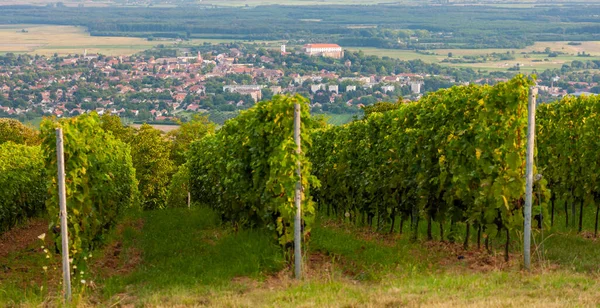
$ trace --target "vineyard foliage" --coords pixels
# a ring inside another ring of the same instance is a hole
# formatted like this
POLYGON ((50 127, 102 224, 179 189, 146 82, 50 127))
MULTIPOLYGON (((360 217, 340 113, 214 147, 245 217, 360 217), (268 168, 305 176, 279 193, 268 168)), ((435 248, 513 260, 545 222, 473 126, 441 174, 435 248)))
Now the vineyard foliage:
POLYGON ((171 157, 175 148, 179 149, 176 153, 185 159, 185 151, 189 146, 190 140, 196 137, 200 138, 203 134, 197 133, 198 127, 204 125, 196 122, 187 123, 176 130, 171 132, 170 136, 164 136, 162 132, 147 124, 142 125, 139 129, 123 125, 121 119, 117 116, 105 114, 100 117, 100 123, 103 130, 110 133, 118 139, 130 145, 132 158, 139 186, 141 204, 143 209, 156 209, 163 208, 167 205, 168 191, 172 175, 177 170, 171 157), (184 145, 183 139, 187 140, 188 146, 184 145))
MULTIPOLYGON (((145 209, 187 206, 188 191, 193 201, 211 206, 236 227, 266 227, 273 231, 282 246, 290 247, 293 240, 295 184, 301 179, 303 188, 303 236, 309 236, 316 206, 323 212, 357 223, 373 225, 380 231, 387 224, 394 231, 398 218, 401 232, 405 221, 410 221, 411 236, 416 240, 420 221, 427 223, 427 238, 433 239, 432 224, 439 223, 440 239, 459 239, 457 223, 465 226, 465 247, 469 244, 471 228, 477 230, 477 243, 506 236, 505 252, 508 257, 510 236, 522 227, 525 186, 525 161, 528 96, 533 79, 519 75, 512 80, 492 86, 470 85, 441 90, 410 103, 380 103, 365 109, 365 118, 340 126, 328 126, 310 116, 308 100, 300 96, 274 96, 271 101, 260 102, 229 121, 219 130, 205 117, 197 117, 166 136, 146 123, 138 130, 123 126, 118 117, 89 114, 58 121, 46 119, 41 124, 41 134, 13 120, 0 120, 0 233, 47 208, 52 227, 57 227, 59 219, 55 128, 62 127, 64 135, 67 204, 71 254, 78 258, 98 245, 124 209, 139 204, 145 209), (295 104, 300 104, 302 152, 297 154, 293 133, 295 104), (296 173, 298 163, 302 166, 300 179, 296 173)), ((537 113, 537 152, 534 172, 540 174, 534 185, 533 215, 547 224, 554 223, 555 209, 564 210, 567 225, 575 226, 578 218, 581 232, 584 206, 596 207, 596 234, 600 212, 600 177, 596 171, 600 164, 596 151, 600 146, 600 97, 564 97, 558 102, 539 105, 537 113)))
POLYGON ((577 220, 579 232, 583 227, 583 210, 585 205, 596 207, 596 234, 598 227, 598 207, 600 203, 600 180, 598 170, 600 163, 597 151, 600 147, 600 139, 596 136, 600 130, 600 96, 582 96, 580 97, 565 97, 560 101, 539 106, 537 113, 538 141, 538 163, 542 175, 549 183, 552 193, 551 199, 552 203, 551 221, 554 222, 555 207, 561 208, 564 212, 567 226, 576 226, 577 220), (579 217, 577 217, 577 207, 579 207, 579 217))
MULTIPOLYGON (((493 86, 474 85, 441 90, 426 96, 418 102, 403 104, 388 112, 374 112, 366 118, 340 127, 332 127, 314 132, 313 149, 310 153, 314 174, 321 182, 321 187, 312 192, 321 209, 356 220, 360 218, 371 224, 375 217, 378 223, 391 221, 393 229, 397 215, 403 221, 410 217, 414 238, 420 217, 428 222, 428 237, 432 239, 431 224, 434 220, 441 225, 449 220, 452 226, 458 222, 471 226, 478 227, 478 242, 481 236, 488 238, 521 227, 523 222, 522 209, 525 184, 524 180, 528 91, 534 81, 519 75, 511 81, 493 86)), ((538 181, 540 202, 535 211, 540 212, 548 198, 544 181, 538 181)), ((450 229, 449 238, 456 236, 450 229)))
POLYGON ((213 134, 216 129, 216 125, 209 120, 207 115, 195 115, 190 122, 181 123, 179 128, 168 133, 168 136, 172 139, 171 158, 177 166, 183 165, 186 160, 187 153, 192 142, 201 139, 209 134, 213 134))
POLYGON ((296 170, 298 161, 302 164, 303 204, 304 236, 310 232, 310 226, 314 218, 314 208, 309 195, 309 190, 318 185, 318 181, 311 174, 312 165, 305 155, 311 150, 311 132, 321 124, 310 117, 308 101, 300 96, 289 97, 276 95, 271 101, 261 102, 227 122, 218 132, 192 144, 188 162, 190 170, 190 181, 192 200, 213 206, 226 220, 233 222, 237 226, 266 226, 277 233, 280 245, 287 245, 293 242, 294 206, 294 190, 297 179, 296 170), (297 103, 301 105, 301 129, 302 151, 300 155, 296 154, 296 147, 293 136, 294 120, 294 105, 297 103))
POLYGON ((130 143, 135 132, 135 128, 128 126, 123 125, 122 121, 120 117, 116 115, 112 115, 108 113, 104 113, 100 118, 100 125, 103 130, 111 133, 115 137, 120 140, 126 143, 130 143))
POLYGON ((18 223, 36 215, 43 211, 46 197, 46 190, 42 154, 39 146, 32 146, 20 145, 10 142, 0 143, 0 233, 9 229, 18 223))
POLYGON ((396 103, 386 102, 378 102, 372 105, 362 107, 364 113, 364 117, 367 118, 372 114, 375 113, 379 113, 388 111, 398 109, 403 102, 403 100, 401 97, 396 103))
POLYGON ((131 153, 136 174, 139 181, 139 190, 141 198, 141 204, 143 209, 156 209, 165 208, 166 204, 168 187, 171 177, 176 170, 170 156, 171 143, 162 134, 162 132, 147 124, 143 124, 131 138, 130 142, 132 149, 131 153))
POLYGON ((190 190, 189 184, 190 180, 189 168, 187 164, 179 166, 177 171, 172 177, 169 186, 167 194, 167 207, 171 208, 186 207, 188 206, 188 193, 190 190))
POLYGON ((33 128, 27 126, 16 120, 12 119, 6 119, 0 118, 0 144, 11 141, 17 144, 32 145, 39 145, 40 143, 39 132, 33 128))
MULTIPOLYGON (((89 251, 102 242, 103 236, 116 222, 118 217, 126 208, 134 206, 137 194, 137 183, 129 146, 101 128, 99 117, 95 114, 86 114, 75 118, 63 119, 57 122, 46 118, 41 125, 42 147, 46 168, 49 198, 46 204, 51 222, 51 228, 59 226, 59 210, 57 176, 56 128, 62 127, 64 137, 64 152, 70 252, 74 259, 80 261, 85 257, 85 252, 89 251)), ((56 235, 55 241, 60 248, 60 237, 56 235)))

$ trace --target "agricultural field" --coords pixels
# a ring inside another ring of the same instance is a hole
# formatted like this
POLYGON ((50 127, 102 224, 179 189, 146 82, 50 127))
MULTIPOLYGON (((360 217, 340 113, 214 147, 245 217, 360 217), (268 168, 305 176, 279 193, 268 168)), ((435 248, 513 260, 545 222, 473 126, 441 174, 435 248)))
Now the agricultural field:
MULTIPOLYGON (((458 67, 462 67, 492 71, 504 71, 520 63, 522 71, 530 72, 534 70, 540 71, 547 69, 560 68, 563 64, 578 60, 600 60, 600 42, 593 42, 583 42, 577 46, 568 45, 568 42, 537 42, 532 46, 522 49, 445 49, 431 50, 435 55, 423 54, 408 50, 383 49, 370 47, 343 47, 348 50, 361 50, 367 54, 409 60, 419 59, 425 62, 458 67), (464 56, 474 56, 508 52, 513 52, 516 59, 507 61, 499 61, 469 64, 465 63, 455 64, 442 62, 451 52, 455 59, 464 56), (529 54, 527 59, 522 53, 542 52, 548 47, 553 51, 565 53, 549 59, 546 54, 529 54), (591 57, 577 57, 577 52, 587 52, 591 57)), ((60 55, 75 54, 81 54, 86 48, 88 53, 100 53, 106 55, 128 55, 152 48, 160 44, 177 46, 182 47, 201 44, 207 42, 216 44, 226 42, 237 41, 233 39, 193 39, 189 41, 179 42, 172 40, 149 41, 143 38, 129 37, 92 37, 83 27, 44 25, 0 25, 0 53, 24 53, 46 55, 52 55, 56 52, 60 55)), ((253 41, 257 43, 264 43, 267 48, 278 49, 282 41, 253 41)))
POLYGON ((541 71, 548 69, 560 68, 564 64, 577 60, 583 61, 590 60, 600 60, 600 42, 596 41, 590 42, 581 42, 581 45, 575 46, 567 44, 570 42, 537 42, 532 46, 521 49, 462 49, 458 48, 450 49, 436 49, 426 51, 436 54, 433 55, 418 53, 414 51, 386 49, 363 47, 347 47, 346 49, 355 51, 362 50, 365 54, 376 55, 381 57, 386 56, 406 60, 412 60, 419 59, 427 63, 434 63, 457 67, 461 67, 493 71, 504 71, 518 64, 521 64, 521 71, 530 72, 534 70, 541 71), (514 60, 479 63, 463 63, 459 64, 447 63, 441 62, 448 58, 448 54, 452 52, 453 58, 459 58, 465 56, 471 56, 486 55, 494 53, 514 53, 514 60), (550 57, 546 54, 530 54, 533 52, 542 52, 549 47, 552 51, 564 53, 560 54, 556 57, 550 57), (591 57, 578 57, 577 52, 584 52, 591 57), (528 53, 527 58, 523 53, 528 53))
MULTIPOLYGON (((173 40, 163 40, 149 41, 143 38, 131 37, 106 37, 90 36, 83 27, 67 26, 41 25, 0 25, 0 53, 24 53, 44 55, 52 55, 57 52, 59 55, 76 54, 82 54, 86 48, 88 53, 100 53, 104 55, 129 55, 152 48, 160 44, 169 45, 182 44, 173 40)), ((229 42, 233 40, 211 39, 193 39, 184 43, 187 44, 203 44, 204 42, 215 43, 229 42)))

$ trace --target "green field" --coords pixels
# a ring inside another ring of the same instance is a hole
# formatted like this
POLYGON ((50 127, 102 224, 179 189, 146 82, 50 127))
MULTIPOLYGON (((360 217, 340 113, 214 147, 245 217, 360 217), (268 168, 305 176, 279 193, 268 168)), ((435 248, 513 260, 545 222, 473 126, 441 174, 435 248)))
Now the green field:
MULTIPOLYGON (((328 124, 337 125, 342 125, 351 122, 355 117, 360 118, 362 117, 362 114, 322 114, 323 118, 324 117, 328 124)), ((314 114, 318 116, 320 115, 318 114, 314 114)))
POLYGON ((368 47, 346 47, 347 50, 357 51, 362 50, 365 54, 390 57, 405 60, 414 60, 419 59, 427 63, 435 63, 455 67, 460 67, 492 71, 504 71, 518 64, 521 64, 521 71, 530 72, 535 70, 540 71, 551 69, 561 68, 563 64, 569 63, 575 60, 585 61, 590 60, 600 60, 600 42, 596 41, 592 42, 582 42, 582 44, 577 46, 568 45, 568 42, 537 42, 532 46, 522 49, 438 49, 428 50, 428 52, 432 52, 436 55, 428 55, 406 50, 384 49, 368 47), (452 53, 454 58, 459 58, 463 56, 470 56, 485 55, 495 53, 508 53, 506 52, 514 53, 515 60, 487 62, 483 63, 469 63, 461 64, 443 63, 442 61, 448 58, 448 54, 452 53), (553 51, 564 53, 554 57, 548 57, 547 54, 531 54, 531 52, 543 52, 545 48, 549 48, 553 51), (591 57, 578 57, 577 52, 585 52, 591 55, 591 57), (523 52, 528 53, 529 58, 525 58, 523 52), (533 60, 542 61, 537 62, 533 60))

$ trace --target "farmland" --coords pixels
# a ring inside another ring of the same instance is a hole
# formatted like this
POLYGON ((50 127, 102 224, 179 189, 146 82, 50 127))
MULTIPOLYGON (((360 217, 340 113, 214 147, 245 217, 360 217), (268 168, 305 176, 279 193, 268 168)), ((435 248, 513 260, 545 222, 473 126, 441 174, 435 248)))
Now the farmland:
POLYGON ((537 6, 527 10, 511 7, 500 7, 481 5, 393 5, 346 5, 342 7, 326 1, 319 5, 261 5, 244 8, 225 6, 220 7, 189 5, 183 2, 173 2, 174 7, 162 8, 151 6, 138 7, 122 6, 97 7, 7 6, 0 10, 1 24, 43 24, 83 26, 92 34, 103 36, 160 37, 185 39, 202 38, 252 40, 292 40, 300 42, 320 42, 327 41, 345 46, 353 46, 401 49, 405 50, 458 47, 463 48, 524 48, 531 45, 536 41, 596 41, 600 39, 594 22, 600 9, 598 5, 579 3, 557 9, 550 6, 537 6), (456 22, 469 19, 469 23, 456 22), (545 19, 544 23, 534 22, 545 19))
POLYGON ((425 51, 432 54, 426 54, 413 51, 363 47, 348 47, 347 50, 362 50, 365 54, 409 60, 419 59, 427 63, 434 63, 457 67, 461 67, 491 71, 504 71, 520 63, 522 71, 530 72, 534 70, 541 71, 548 69, 561 68, 563 64, 568 64, 575 60, 585 61, 586 60, 600 60, 600 41, 581 42, 581 45, 569 45, 569 42, 537 42, 533 45, 526 48, 518 49, 503 49, 499 48, 491 49, 464 49, 460 48, 448 49, 435 49, 425 51), (448 58, 448 54, 451 53, 455 59, 465 56, 485 56, 493 53, 502 54, 508 53, 513 53, 515 59, 506 61, 491 61, 483 63, 467 63, 461 64, 445 63, 441 61, 448 58), (548 57, 548 53, 543 53, 546 48, 562 53, 555 57, 548 57), (578 52, 584 52, 591 56, 583 57, 577 57, 578 52))
POLYGON ((51 55, 55 53, 62 54, 82 54, 85 48, 90 53, 100 53, 108 55, 126 55, 150 48, 157 44, 140 38, 112 37, 91 37, 82 27, 65 26, 14 25, 0 26, 0 52, 5 53, 11 52, 16 53, 28 53, 44 55, 51 55), (27 31, 22 33, 21 29, 27 31))
MULTIPOLYGON (((148 41, 147 39, 134 37, 101 37, 91 36, 83 27, 71 26, 39 25, 0 25, 0 53, 23 53, 45 55, 49 56, 56 53, 60 55, 77 54, 82 54, 86 48, 88 53, 99 53, 105 55, 119 56, 120 55, 130 55, 145 50, 150 49, 157 45, 162 44, 168 46, 181 46, 181 43, 171 40, 166 40, 148 41)), ((185 44, 195 44, 228 42, 233 40, 213 39, 195 39, 190 41, 185 42, 185 44)))
MULTIPOLYGON (((566 42, 537 42, 532 46, 521 49, 464 49, 460 48, 427 50, 428 54, 407 50, 377 48, 371 47, 344 47, 348 50, 362 50, 365 54, 409 60, 419 59, 429 63, 435 63, 444 65, 494 71, 505 71, 519 63, 523 71, 543 70, 562 67, 562 65, 575 60, 600 60, 600 40, 590 42, 581 42, 581 45, 570 45, 566 42), (454 58, 459 58, 465 56, 482 56, 494 53, 514 52, 515 60, 480 63, 456 64, 442 62, 451 52, 454 58), (565 53, 549 59, 546 54, 528 54, 527 58, 521 53, 542 52, 548 47, 553 51, 565 53), (585 52, 591 55, 584 58, 576 56, 578 52, 585 52)), ((83 27, 69 26, 39 25, 0 25, 0 53, 24 53, 44 55, 52 55, 57 52, 59 55, 80 54, 85 50, 89 53, 99 53, 105 55, 128 55, 150 49, 160 44, 180 48, 202 44, 206 42, 214 44, 236 41, 241 41, 234 39, 194 39, 187 41, 162 40, 152 41, 135 37, 100 37, 90 36, 83 27)), ((262 41, 270 48, 276 49, 282 41, 262 41)))

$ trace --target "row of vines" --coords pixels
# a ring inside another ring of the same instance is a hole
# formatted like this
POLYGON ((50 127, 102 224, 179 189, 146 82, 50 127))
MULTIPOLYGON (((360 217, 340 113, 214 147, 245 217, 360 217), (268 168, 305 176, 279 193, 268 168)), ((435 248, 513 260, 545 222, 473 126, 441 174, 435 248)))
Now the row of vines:
MULTIPOLYGON (((528 91, 535 81, 521 75, 509 81, 495 85, 453 87, 429 94, 417 102, 377 105, 366 110, 364 118, 342 126, 327 126, 309 115, 309 101, 300 96, 276 96, 270 101, 260 103, 227 122, 219 130, 205 117, 199 117, 166 135, 145 124, 139 129, 123 126, 119 118, 92 114, 61 120, 47 119, 42 122, 40 133, 11 120, 0 120, 0 202, 0 233, 24 220, 47 210, 55 235, 58 222, 55 128, 61 127, 64 132, 67 201, 71 256, 78 261, 98 245, 126 208, 159 209, 166 207, 189 206, 188 191, 193 201, 211 206, 236 228, 267 227, 283 247, 290 247, 293 241, 294 191, 296 182, 301 179, 303 187, 303 236, 309 235, 316 210, 359 224, 369 225, 380 231, 387 226, 391 232, 409 225, 411 237, 417 240, 420 224, 427 224, 427 239, 460 239, 459 230, 464 230, 464 247, 474 233, 478 246, 492 247, 494 239, 505 238, 505 254, 507 258, 512 235, 523 226, 528 91), (302 152, 297 154, 293 135, 294 105, 300 103, 302 152), (302 166, 301 178, 295 174, 298 163, 302 166), (440 234, 432 234, 435 225, 440 234)), ((542 174, 534 184, 534 214, 541 224, 553 225, 556 209, 564 209, 567 225, 575 226, 578 206, 580 232, 584 206, 596 206, 596 233, 600 203, 600 179, 597 172, 600 122, 600 99, 596 97, 566 98, 555 103, 540 105, 538 109, 536 172, 542 174)))
MULTIPOLYGON (((390 111, 373 113, 364 119, 342 126, 318 130, 313 135, 313 147, 309 157, 314 166, 314 173, 322 185, 312 193, 320 210, 336 216, 371 225, 376 222, 379 229, 388 224, 393 232, 398 218, 401 232, 405 221, 409 220, 413 239, 417 238, 420 220, 427 222, 427 237, 433 240, 432 223, 439 223, 440 239, 444 240, 444 225, 449 224, 450 228, 446 235, 451 241, 456 235, 456 223, 465 225, 464 245, 468 247, 471 229, 476 230, 478 246, 483 238, 489 249, 489 240, 506 234, 506 255, 507 259, 511 231, 523 227, 524 184, 528 93, 533 80, 520 76, 508 82, 495 85, 455 87, 430 94, 417 102, 397 105, 390 111)), ((545 180, 537 181, 534 214, 540 214, 549 198, 545 180)))
POLYGON ((39 145, 39 137, 37 131, 26 126, 15 120, 5 119, 0 119, 0 188, 0 232, 6 231, 15 225, 39 214, 44 211, 45 191, 45 180, 42 155, 39 145))
MULTIPOLYGON (((188 159, 192 199, 201 203, 209 205, 222 215, 223 219, 233 223, 235 227, 266 227, 273 231, 282 246, 291 245, 293 241, 294 207, 294 188, 298 178, 295 172, 298 161, 302 164, 302 181, 304 189, 304 195, 308 197, 308 191, 319 183, 311 174, 311 163, 303 153, 310 151, 311 139, 311 131, 320 124, 316 121, 310 118, 308 101, 300 96, 291 97, 275 96, 272 101, 260 103, 230 120, 215 134, 210 135, 193 144, 188 159), (300 104, 302 121, 301 132, 303 151, 300 155, 296 154, 296 147, 293 136, 294 104, 300 104)), ((310 198, 303 198, 303 231, 306 236, 310 231, 310 225, 314 218, 314 209, 310 198)))
POLYGON ((596 96, 567 97, 556 103, 540 105, 537 112, 538 130, 538 163, 540 171, 547 180, 552 191, 550 217, 551 224, 555 224, 555 215, 559 210, 564 214, 566 227, 577 227, 579 232, 583 231, 584 205, 595 209, 595 236, 598 231, 598 206, 600 206, 600 173, 597 169, 600 165, 600 157, 598 153, 600 146, 600 139, 597 134, 600 130, 600 97, 596 96))
MULTIPOLYGON (((60 225, 59 217, 58 184, 56 178, 57 167, 56 128, 62 128, 64 137, 65 175, 67 198, 69 241, 70 254, 80 269, 84 266, 83 261, 87 253, 103 242, 103 237, 116 222, 120 214, 127 208, 134 206, 137 193, 137 183, 129 146, 101 128, 99 116, 95 115, 83 115, 75 118, 63 119, 57 122, 47 119, 41 123, 42 148, 47 176, 47 189, 49 197, 45 203, 50 218, 50 229, 57 229, 60 225)), ((60 247, 60 237, 57 231, 55 238, 56 247, 60 247)))
POLYGON ((99 116, 94 113, 66 119, 45 118, 39 131, 11 119, 0 119, 0 184, 3 188, 0 192, 0 234, 35 216, 47 217, 49 221, 49 234, 54 243, 54 252, 60 251, 59 207, 57 189, 57 166, 56 127, 63 130, 64 144, 69 241, 70 254, 76 267, 82 270, 87 266, 85 260, 88 253, 103 244, 106 236, 127 208, 154 209, 185 206, 187 202, 181 200, 187 193, 180 190, 177 184, 187 184, 188 177, 175 181, 171 180, 179 165, 180 170, 191 142, 200 139, 205 135, 214 131, 215 125, 199 115, 168 134, 164 134, 148 125, 143 125, 138 129, 124 126, 118 117, 109 115, 99 116), (167 198, 172 195, 178 198, 167 198))

